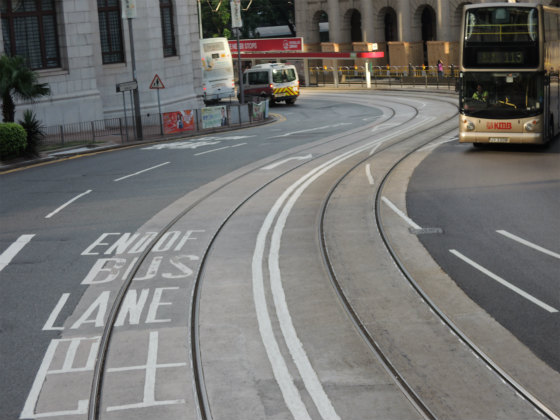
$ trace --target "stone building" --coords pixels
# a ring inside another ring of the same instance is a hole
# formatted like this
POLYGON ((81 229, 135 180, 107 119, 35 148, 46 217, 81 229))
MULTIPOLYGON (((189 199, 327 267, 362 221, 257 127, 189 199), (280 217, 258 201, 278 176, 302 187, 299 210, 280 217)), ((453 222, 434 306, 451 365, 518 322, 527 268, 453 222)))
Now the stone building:
MULTIPOLYGON (((307 51, 372 51, 374 47, 385 52, 385 58, 376 60, 376 65, 406 66, 410 64, 417 66, 424 64, 434 66, 440 58, 446 67, 458 63, 459 50, 458 45, 460 31, 462 7, 466 4, 489 3, 489 1, 479 0, 466 1, 462 0, 295 0, 295 8, 297 35, 303 37, 307 51), (320 31, 319 25, 328 22, 328 35, 320 31)), ((556 6, 560 5, 558 0, 535 0, 530 2, 556 6)), ((493 0, 501 3, 507 0, 493 0)), ((519 0, 518 3, 528 2, 519 0)))
MULTIPOLYGON (((123 94, 116 92, 116 84, 133 80, 128 20, 122 18, 121 0, 1 0, 0 7, 2 32, 1 53, 23 55, 40 76, 40 81, 50 84, 51 95, 32 104, 19 105, 16 109, 18 119, 25 108, 30 107, 45 125, 65 124, 83 121, 92 121, 123 115, 123 94)), ((162 111, 200 107, 202 102, 199 97, 201 81, 197 5, 195 0, 136 0, 137 18, 131 19, 140 102, 142 114, 157 112, 157 92, 148 88, 155 75, 159 76, 165 87, 160 93, 162 111)), ((126 94, 127 108, 131 106, 128 91, 126 94)))

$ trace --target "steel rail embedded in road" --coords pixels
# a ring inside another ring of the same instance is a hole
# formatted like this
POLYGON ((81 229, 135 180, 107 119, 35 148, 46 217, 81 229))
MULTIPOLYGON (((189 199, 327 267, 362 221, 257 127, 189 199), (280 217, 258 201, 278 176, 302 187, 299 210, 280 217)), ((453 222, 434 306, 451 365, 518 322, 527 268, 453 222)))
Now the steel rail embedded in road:
POLYGON ((553 420, 560 420, 558 416, 535 396, 520 384, 505 371, 473 342, 469 339, 467 335, 449 318, 445 314, 423 290, 406 268, 393 248, 384 229, 382 221, 381 212, 382 191, 387 181, 400 164, 423 146, 421 146, 411 151, 399 159, 386 173, 381 181, 376 194, 375 203, 375 221, 380 233, 382 239, 391 256, 404 276, 412 287, 434 312, 445 325, 477 356, 500 378, 526 400, 542 415, 548 419, 553 420))
MULTIPOLYGON (((115 322, 124 299, 136 274, 154 246, 169 230, 192 210, 221 190, 247 176, 260 170, 270 162, 257 168, 250 169, 238 175, 210 191, 183 210, 164 227, 137 259, 118 292, 109 313, 100 341, 99 348, 95 363, 88 410, 88 420, 98 420, 100 415, 100 403, 107 357, 115 322)), ((224 219, 216 229, 205 250, 195 277, 189 309, 190 317, 189 323, 191 347, 190 354, 194 377, 193 381, 195 389, 197 410, 201 419, 206 420, 212 420, 211 408, 206 392, 199 345, 198 318, 202 279, 208 255, 214 243, 226 224, 241 207, 257 194, 272 183, 300 167, 324 156, 345 149, 354 144, 363 142, 363 137, 353 142, 347 143, 325 153, 314 156, 309 160, 299 163, 275 176, 247 195, 224 219)), ((339 140, 348 136, 348 132, 332 136, 323 145, 339 140)), ((369 124, 365 127, 360 127, 352 132, 367 134, 373 125, 369 124)), ((394 127, 388 127, 375 132, 379 134, 390 131, 394 127)), ((303 150, 308 150, 316 146, 303 147, 303 150)), ((415 113, 410 120, 416 117, 418 113, 418 108, 415 113)), ((395 114, 394 109, 389 119, 393 118, 395 114)), ((277 159, 284 159, 287 153, 277 159)), ((401 105, 410 105, 393 101, 401 105)), ((385 105, 376 104, 381 106, 391 109, 385 105)))

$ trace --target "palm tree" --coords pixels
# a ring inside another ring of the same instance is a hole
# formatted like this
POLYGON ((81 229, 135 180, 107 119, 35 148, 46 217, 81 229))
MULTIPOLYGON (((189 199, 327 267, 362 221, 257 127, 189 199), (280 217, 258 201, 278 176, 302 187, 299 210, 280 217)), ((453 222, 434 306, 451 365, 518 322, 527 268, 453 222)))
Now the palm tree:
POLYGON ((49 95, 50 91, 47 83, 38 83, 38 78, 35 72, 28 68, 22 57, 17 56, 11 57, 4 54, 0 59, 0 94, 2 101, 2 114, 4 122, 14 122, 15 112, 15 99, 31 100, 38 97, 49 95))

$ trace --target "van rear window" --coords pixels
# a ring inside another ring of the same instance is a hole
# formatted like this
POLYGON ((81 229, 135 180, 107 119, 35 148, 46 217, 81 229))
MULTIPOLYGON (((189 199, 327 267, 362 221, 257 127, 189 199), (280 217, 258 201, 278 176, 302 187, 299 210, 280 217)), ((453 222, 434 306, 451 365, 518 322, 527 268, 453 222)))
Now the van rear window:
POLYGON ((276 70, 277 69, 273 70, 273 82, 276 83, 284 83, 291 82, 296 80, 296 74, 294 70, 295 69, 290 69, 276 70))

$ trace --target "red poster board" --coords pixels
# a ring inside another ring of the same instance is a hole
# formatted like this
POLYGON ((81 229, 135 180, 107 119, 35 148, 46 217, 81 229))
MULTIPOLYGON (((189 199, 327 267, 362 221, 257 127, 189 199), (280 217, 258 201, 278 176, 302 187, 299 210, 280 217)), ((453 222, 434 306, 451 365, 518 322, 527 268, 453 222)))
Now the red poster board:
POLYGON ((165 134, 179 133, 187 131, 190 131, 195 129, 193 114, 193 110, 185 110, 183 111, 168 112, 163 114, 163 126, 165 134))

